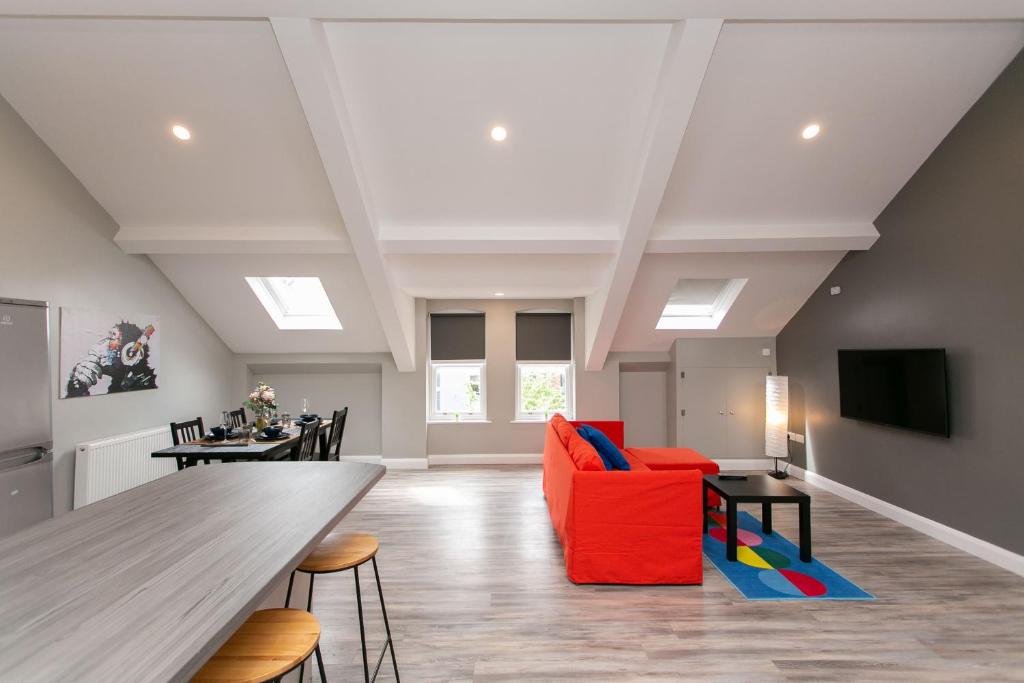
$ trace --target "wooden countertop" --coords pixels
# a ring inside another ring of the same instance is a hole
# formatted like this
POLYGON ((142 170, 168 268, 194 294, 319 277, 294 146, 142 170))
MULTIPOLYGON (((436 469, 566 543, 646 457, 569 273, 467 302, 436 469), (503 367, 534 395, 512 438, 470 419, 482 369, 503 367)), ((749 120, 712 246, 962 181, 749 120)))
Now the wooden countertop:
POLYGON ((187 680, 282 580, 385 474, 384 466, 361 463, 317 462, 264 462, 215 465, 189 468, 29 528, 0 541, 0 681, 113 681, 161 682, 187 680))

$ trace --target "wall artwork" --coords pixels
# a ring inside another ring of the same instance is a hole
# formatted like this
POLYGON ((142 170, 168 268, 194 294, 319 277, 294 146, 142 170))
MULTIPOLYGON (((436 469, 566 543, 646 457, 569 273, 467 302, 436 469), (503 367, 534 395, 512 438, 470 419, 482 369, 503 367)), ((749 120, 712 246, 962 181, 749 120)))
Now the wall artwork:
POLYGON ((159 342, 159 320, 156 315, 128 314, 72 309, 61 307, 60 353, 60 398, 68 398, 119 393, 157 388, 157 378, 160 365, 159 342))

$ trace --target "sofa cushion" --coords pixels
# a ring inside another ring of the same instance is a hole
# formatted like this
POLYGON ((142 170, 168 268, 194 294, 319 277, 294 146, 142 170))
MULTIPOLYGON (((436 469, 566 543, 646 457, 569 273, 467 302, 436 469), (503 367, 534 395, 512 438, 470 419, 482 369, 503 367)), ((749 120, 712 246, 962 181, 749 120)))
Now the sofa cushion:
POLYGON ((705 474, 716 474, 720 471, 718 464, 690 448, 654 448, 630 447, 626 450, 644 463, 652 470, 698 469, 705 474))
POLYGON ((651 471, 651 468, 649 467, 635 456, 631 454, 628 450, 621 452, 624 458, 626 459, 630 466, 630 471, 651 471))
POLYGON ((608 438, 603 432, 589 425, 582 425, 576 431, 593 446, 608 470, 630 470, 630 465, 619 450, 608 438))
POLYGON ((602 471, 606 469, 601 457, 592 445, 586 440, 574 431, 568 436, 567 450, 577 469, 585 471, 602 471))
POLYGON ((558 423, 553 423, 557 434, 563 446, 568 450, 569 439, 571 435, 577 435, 574 427, 567 421, 564 420, 558 423))

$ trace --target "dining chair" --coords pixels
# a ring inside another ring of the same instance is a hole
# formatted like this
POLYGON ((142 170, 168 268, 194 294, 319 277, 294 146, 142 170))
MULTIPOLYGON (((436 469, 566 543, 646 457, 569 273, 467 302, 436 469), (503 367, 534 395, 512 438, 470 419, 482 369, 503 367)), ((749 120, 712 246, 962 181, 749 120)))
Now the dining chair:
POLYGON ((246 421, 246 416, 244 406, 236 410, 229 411, 229 415, 231 420, 231 426, 235 428, 239 428, 245 425, 246 421))
POLYGON ((324 461, 331 460, 338 460, 340 455, 340 446, 342 441, 348 409, 347 405, 343 410, 333 412, 331 425, 328 438, 325 444, 325 450, 320 454, 320 459, 324 461))
POLYGON ((293 459, 301 461, 310 461, 314 460, 321 423, 321 421, 318 417, 316 420, 302 423, 298 446, 293 451, 293 459))
MULTIPOLYGON (((174 446, 178 446, 184 443, 197 440, 205 435, 205 430, 202 417, 197 417, 193 420, 177 423, 171 421, 170 426, 173 444, 174 446)), ((185 467, 185 461, 184 457, 179 455, 176 458, 178 470, 183 470, 185 467)), ((204 458, 204 464, 209 465, 211 460, 204 458)))

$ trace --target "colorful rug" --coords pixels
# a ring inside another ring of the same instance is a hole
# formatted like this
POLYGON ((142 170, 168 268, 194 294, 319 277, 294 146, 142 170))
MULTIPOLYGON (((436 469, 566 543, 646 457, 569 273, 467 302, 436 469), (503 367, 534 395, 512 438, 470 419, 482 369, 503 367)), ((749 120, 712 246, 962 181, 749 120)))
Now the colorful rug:
POLYGON ((804 599, 827 600, 873 600, 874 597, 816 559, 808 564, 799 560, 799 548, 776 531, 768 535, 762 534, 760 521, 746 511, 738 514, 737 561, 731 562, 726 559, 726 525, 724 513, 712 511, 709 518, 709 532, 703 537, 703 551, 723 576, 746 598, 752 600, 783 600, 804 599))

